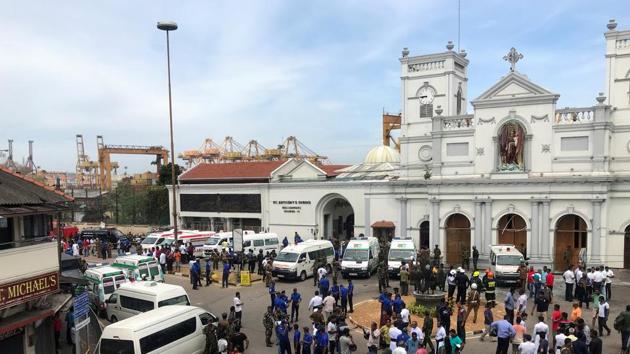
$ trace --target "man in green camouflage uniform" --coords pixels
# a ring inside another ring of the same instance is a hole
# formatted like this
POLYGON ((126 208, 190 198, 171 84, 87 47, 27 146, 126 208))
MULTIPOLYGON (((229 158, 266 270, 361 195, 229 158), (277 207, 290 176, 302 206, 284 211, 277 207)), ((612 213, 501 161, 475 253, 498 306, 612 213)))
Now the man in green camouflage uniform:
POLYGON ((214 354, 219 353, 218 343, 218 339, 216 334, 216 330, 215 326, 211 323, 209 323, 206 327, 205 332, 206 340, 204 354, 214 354))
POLYGON ((468 249, 464 246, 462 246, 461 250, 462 268, 469 270, 470 258, 470 250, 468 249))
POLYGON ((265 342, 267 347, 272 347, 273 345, 271 341, 272 336, 273 332, 274 322, 275 321, 272 307, 268 306, 263 318, 263 323, 265 330, 265 342))
POLYGON ((336 283, 337 283, 339 270, 340 270, 340 262, 338 259, 334 259, 332 265, 332 276, 333 284, 336 283))
POLYGON ((317 286, 318 284, 318 270, 320 266, 320 259, 318 258, 316 258, 313 263, 312 271, 313 277, 314 286, 317 286))

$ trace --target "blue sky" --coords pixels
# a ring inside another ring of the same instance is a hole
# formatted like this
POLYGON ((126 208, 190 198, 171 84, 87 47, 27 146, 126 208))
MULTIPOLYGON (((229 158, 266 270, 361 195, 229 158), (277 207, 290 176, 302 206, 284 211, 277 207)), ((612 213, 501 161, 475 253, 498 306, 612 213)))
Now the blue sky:
MULTIPOLYGON (((35 162, 46 170, 74 170, 76 158, 74 134, 84 134, 88 156, 96 159, 95 135, 103 135, 107 144, 168 145, 168 117, 164 34, 155 28, 156 20, 176 20, 180 28, 171 37, 174 120, 177 152, 198 147, 206 136, 221 141, 227 134, 244 144, 252 138, 271 148, 291 134, 335 163, 358 163, 370 148, 380 143, 380 116, 383 109, 392 113, 400 110, 399 58, 402 47, 409 47, 412 56, 443 51, 448 40, 457 40, 457 1, 194 1, 178 2, 156 1, 35 1, 21 2, 2 0, 0 6, 3 34, 0 38, 0 149, 6 148, 6 139, 15 139, 15 158, 19 160, 27 154, 27 140, 35 139, 35 162)), ((461 48, 469 52, 469 97, 475 98, 510 69, 502 58, 512 45, 525 55, 517 68, 535 82, 561 95, 558 107, 592 105, 604 84, 604 36, 609 18, 616 18, 620 29, 630 29, 630 14, 627 1, 461 1, 461 48)), ((148 170, 150 157, 116 157, 130 172, 148 170)))

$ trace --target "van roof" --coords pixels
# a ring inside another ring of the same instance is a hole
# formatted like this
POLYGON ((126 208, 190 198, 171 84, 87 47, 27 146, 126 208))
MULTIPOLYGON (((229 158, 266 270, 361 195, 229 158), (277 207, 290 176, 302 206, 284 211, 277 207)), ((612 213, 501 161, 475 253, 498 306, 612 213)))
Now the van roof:
POLYGON ((128 331, 137 332, 152 326, 158 325, 177 316, 184 315, 197 315, 206 312, 206 311, 198 307, 181 305, 170 305, 162 307, 153 310, 138 314, 127 319, 110 324, 104 328, 103 334, 106 338, 128 331))
POLYGON ((87 269, 85 272, 86 277, 87 276, 92 274, 98 276, 103 276, 110 273, 123 274, 124 274, 122 270, 108 265, 104 265, 106 266, 101 266, 87 269))
POLYGON ((491 245, 491 251, 495 254, 499 255, 510 254, 522 255, 521 253, 514 245, 510 244, 500 244, 496 245, 491 245))
POLYGON ((414 243, 412 239, 393 239, 391 242, 392 247, 391 247, 392 249, 394 244, 406 245, 411 244, 413 245, 414 243))
POLYGON ((304 251, 305 248, 321 246, 329 246, 333 247, 331 241, 327 240, 316 240, 310 239, 305 241, 304 241, 296 245, 291 244, 281 250, 280 252, 289 252, 298 253, 304 251))
POLYGON ((366 237, 364 238, 352 239, 348 242, 347 247, 351 247, 352 244, 364 244, 373 242, 377 242, 377 239, 374 237, 366 237))
POLYGON ((173 293, 174 295, 184 293, 186 293, 185 289, 181 286, 172 284, 161 283, 153 281, 139 281, 134 283, 127 283, 120 286, 119 290, 129 291, 136 293, 149 295, 166 294, 173 293))
POLYGON ((116 258, 115 263, 131 262, 150 261, 154 260, 153 257, 149 256, 137 255, 129 255, 125 256, 120 256, 116 258))

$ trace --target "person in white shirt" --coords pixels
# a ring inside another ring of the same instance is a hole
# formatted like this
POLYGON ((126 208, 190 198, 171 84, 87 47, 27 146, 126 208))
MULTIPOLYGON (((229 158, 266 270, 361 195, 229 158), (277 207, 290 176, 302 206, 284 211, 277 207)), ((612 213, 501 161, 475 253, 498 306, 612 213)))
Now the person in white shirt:
POLYGON ((242 306, 243 304, 240 298, 240 292, 236 292, 235 296, 233 300, 233 304, 235 309, 235 318, 239 320, 243 319, 242 318, 242 306))
POLYGON ((318 275, 318 281, 322 279, 327 273, 326 269, 323 267, 319 267, 317 271, 318 275))
POLYGON ((556 345, 555 350, 555 354, 561 354, 560 352, 562 347, 564 344, 566 337, 566 335, 562 332, 560 331, 555 337, 555 341, 556 345))
POLYGON ((524 289, 520 289, 522 290, 519 290, 519 296, 516 303, 517 307, 517 313, 519 314, 523 314, 521 313, 526 312, 528 297, 524 289))
POLYGON ((611 291, 612 283, 612 278, 614 278, 614 274, 612 270, 607 266, 606 266, 604 271, 606 276, 605 279, 606 298, 610 301, 612 293, 611 291))
POLYGON ((583 275, 583 273, 581 269, 581 267, 577 267, 575 271, 575 283, 579 283, 583 275))
POLYGON ((394 351, 397 347, 397 340, 398 336, 402 334, 402 331, 395 326, 392 326, 389 331, 390 343, 390 350, 394 351))
POLYGON ((565 282, 565 301, 572 301, 573 299, 573 288, 575 281, 575 275, 573 271, 569 268, 563 273, 563 277, 565 282))
POLYGON ((319 291, 315 291, 315 295, 310 299, 308 307, 309 311, 313 312, 316 308, 320 308, 323 302, 322 298, 319 294, 319 291))
POLYGON ((440 322, 435 338, 436 342, 436 348, 438 351, 445 346, 446 332, 446 331, 444 327, 440 322))
MULTIPOLYGON (((549 326, 544 322, 545 318, 545 317, 541 315, 541 316, 538 317, 539 322, 534 326, 533 331, 533 336, 535 339, 535 348, 537 348, 541 336, 548 340, 549 328, 549 326)), ((530 337, 530 341, 531 339, 533 337, 530 337)))
POLYGON ((404 324, 404 327, 408 327, 410 319, 410 311, 407 309, 405 304, 402 304, 403 308, 401 310, 400 315, 401 319, 404 324))
POLYGON ((419 327, 418 326, 417 321, 413 321, 409 330, 409 336, 413 335, 412 334, 412 333, 416 333, 418 341, 418 342, 423 343, 424 339, 424 334, 421 328, 419 327))
POLYGON ((79 256, 79 248, 78 243, 73 243, 72 248, 73 257, 74 256, 79 256))
POLYGON ((603 336, 603 329, 606 329, 609 336, 611 332, 610 328, 607 325, 607 321, 609 314, 609 309, 610 307, 606 300, 604 296, 600 296, 599 299, 600 303, 598 309, 598 324, 600 336, 603 336))
POLYGON ((163 272, 164 274, 166 271, 166 252, 161 252, 159 258, 159 262, 163 272))
POLYGON ((535 343, 531 342, 532 338, 529 334, 525 334, 523 343, 522 343, 518 346, 519 352, 521 354, 536 354, 537 347, 535 343))
POLYGON ((218 340, 218 349, 220 354, 228 354, 228 343, 226 339, 222 338, 218 340))
POLYGON ((329 342, 329 347, 331 343, 335 343, 337 339, 338 329, 335 323, 331 321, 327 324, 326 330, 328 334, 329 342))
POLYGON ((392 354, 408 354, 406 350, 403 346, 397 346, 392 352, 392 354))
POLYGON ((323 309, 322 309, 325 320, 328 320, 329 316, 332 314, 334 307, 335 302, 335 298, 330 294, 324 298, 323 301, 323 309))

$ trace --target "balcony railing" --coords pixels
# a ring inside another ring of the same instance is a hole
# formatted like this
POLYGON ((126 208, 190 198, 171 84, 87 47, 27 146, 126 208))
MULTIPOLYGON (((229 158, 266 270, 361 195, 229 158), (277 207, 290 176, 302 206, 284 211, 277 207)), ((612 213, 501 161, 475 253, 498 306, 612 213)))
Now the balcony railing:
POLYGON ((568 108, 556 110, 555 121, 554 119, 555 124, 581 124, 592 123, 594 120, 594 111, 592 107, 588 107, 586 108, 568 108))
POLYGON ((446 131, 447 130, 451 130, 470 129, 474 128, 474 115, 459 115, 461 116, 442 117, 442 129, 446 131))

